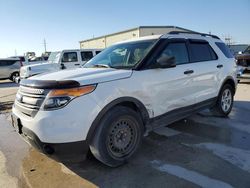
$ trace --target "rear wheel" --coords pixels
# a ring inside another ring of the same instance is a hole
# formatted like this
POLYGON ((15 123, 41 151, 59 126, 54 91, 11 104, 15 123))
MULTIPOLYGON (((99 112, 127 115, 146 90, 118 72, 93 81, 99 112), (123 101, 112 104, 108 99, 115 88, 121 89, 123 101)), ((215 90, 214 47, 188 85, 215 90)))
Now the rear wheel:
POLYGON ((10 79, 11 81, 15 82, 16 77, 19 77, 19 72, 15 72, 11 74, 10 79))
POLYGON ((109 166, 114 167, 124 164, 136 151, 141 141, 143 132, 142 121, 139 114, 133 110, 129 108, 121 106, 119 106, 112 109, 104 115, 90 145, 90 149, 93 155, 99 160, 105 164, 109 166))
POLYGON ((219 96, 218 96, 216 104, 211 110, 211 111, 214 115, 219 116, 226 117, 231 112, 233 104, 233 100, 234 95, 232 86, 228 84, 227 84, 225 85, 224 85, 220 92, 219 96))

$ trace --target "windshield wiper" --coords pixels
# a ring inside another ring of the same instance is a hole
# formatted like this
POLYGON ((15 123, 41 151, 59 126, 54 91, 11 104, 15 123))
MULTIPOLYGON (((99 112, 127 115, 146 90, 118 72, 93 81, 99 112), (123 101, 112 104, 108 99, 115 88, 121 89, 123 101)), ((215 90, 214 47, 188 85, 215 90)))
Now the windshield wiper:
POLYGON ((106 68, 112 68, 108 65, 104 64, 97 64, 93 65, 93 67, 97 67, 106 68))

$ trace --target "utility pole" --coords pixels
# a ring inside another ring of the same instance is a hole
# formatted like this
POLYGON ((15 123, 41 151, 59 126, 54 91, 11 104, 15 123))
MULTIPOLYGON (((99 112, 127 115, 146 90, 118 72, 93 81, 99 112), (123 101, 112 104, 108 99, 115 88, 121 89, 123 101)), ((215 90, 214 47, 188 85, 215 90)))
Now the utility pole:
POLYGON ((45 52, 47 52, 46 46, 47 48, 46 44, 47 45, 45 38, 43 42, 45 52))
POLYGON ((224 35, 224 37, 223 37, 226 44, 230 47, 233 43, 232 35, 231 37, 228 33, 228 35, 224 35))

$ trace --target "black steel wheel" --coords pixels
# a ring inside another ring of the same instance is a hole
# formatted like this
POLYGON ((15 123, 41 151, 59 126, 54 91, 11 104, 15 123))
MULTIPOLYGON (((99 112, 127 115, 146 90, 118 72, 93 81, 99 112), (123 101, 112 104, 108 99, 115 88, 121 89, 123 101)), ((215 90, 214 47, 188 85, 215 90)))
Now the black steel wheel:
POLYGON ((140 115, 132 109, 122 106, 118 106, 113 108, 105 114, 101 120, 99 125, 92 140, 90 144, 90 149, 93 155, 99 160, 108 166, 115 167, 123 164, 135 153, 139 146, 141 142, 143 131, 143 124, 140 115))
POLYGON ((127 118, 120 119, 112 124, 109 131, 107 142, 107 147, 110 154, 117 158, 121 158, 130 154, 133 149, 136 145, 136 143, 138 135, 138 131, 136 129, 136 125, 129 117, 127 118))
POLYGON ((15 82, 16 77, 19 77, 19 72, 16 72, 12 73, 12 74, 9 79, 14 82, 15 82))

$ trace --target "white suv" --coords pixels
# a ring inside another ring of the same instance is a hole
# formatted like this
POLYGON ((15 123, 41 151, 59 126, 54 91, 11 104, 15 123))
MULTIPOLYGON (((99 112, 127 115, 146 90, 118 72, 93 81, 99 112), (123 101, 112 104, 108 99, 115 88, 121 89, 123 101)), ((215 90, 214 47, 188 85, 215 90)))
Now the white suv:
POLYGON ((119 166, 129 159, 138 148, 143 136, 150 131, 186 117, 193 113, 205 108, 209 108, 217 115, 226 116, 231 112, 237 82, 236 77, 236 65, 233 58, 228 58, 225 54, 230 51, 223 42, 216 36, 197 33, 190 33, 172 32, 161 36, 153 36, 119 43, 108 48, 96 56, 81 68, 70 70, 64 70, 52 73, 35 76, 26 80, 22 80, 13 108, 13 124, 21 135, 31 144, 47 155, 58 160, 72 160, 74 155, 80 158, 89 150, 99 160, 109 166, 119 166))

